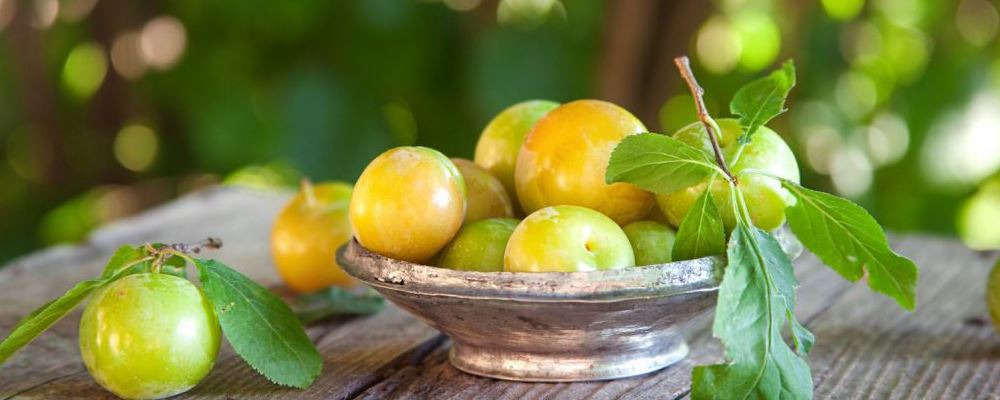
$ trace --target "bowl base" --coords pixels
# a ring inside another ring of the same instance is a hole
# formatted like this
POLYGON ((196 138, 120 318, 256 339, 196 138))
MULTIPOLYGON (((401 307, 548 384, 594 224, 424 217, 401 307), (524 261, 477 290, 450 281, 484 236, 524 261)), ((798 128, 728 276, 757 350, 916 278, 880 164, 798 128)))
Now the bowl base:
POLYGON ((689 350, 683 339, 678 335, 668 342, 639 352, 610 352, 606 355, 589 355, 584 357, 574 354, 532 354, 466 345, 455 342, 449 353, 450 363, 456 368, 464 372, 480 376, 505 380, 531 382, 572 382, 606 380, 635 376, 659 370, 678 362, 687 356, 689 350))

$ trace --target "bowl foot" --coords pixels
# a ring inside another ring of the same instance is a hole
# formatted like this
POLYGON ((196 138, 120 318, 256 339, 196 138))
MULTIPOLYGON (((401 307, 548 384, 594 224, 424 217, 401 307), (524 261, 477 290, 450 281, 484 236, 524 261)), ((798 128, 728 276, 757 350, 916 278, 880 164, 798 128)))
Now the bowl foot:
POLYGON ((629 352, 615 352, 609 351, 605 354, 591 355, 574 354, 570 352, 559 354, 541 354, 517 352, 494 348, 487 348, 467 345, 455 342, 449 353, 449 359, 452 365, 462 371, 475 375, 505 380, 535 382, 567 382, 605 380, 635 376, 662 369, 683 359, 688 353, 688 348, 681 336, 677 336, 670 341, 637 351, 629 352))

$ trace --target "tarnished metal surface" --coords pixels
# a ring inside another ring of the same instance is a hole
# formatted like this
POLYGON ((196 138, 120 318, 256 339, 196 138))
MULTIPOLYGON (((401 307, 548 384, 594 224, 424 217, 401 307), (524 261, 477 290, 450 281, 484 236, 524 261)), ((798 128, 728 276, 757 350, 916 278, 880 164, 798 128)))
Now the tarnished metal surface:
POLYGON ((679 325, 713 306, 724 263, 719 257, 609 271, 566 273, 494 273, 459 271, 415 264, 387 258, 368 251, 354 240, 338 252, 339 263, 348 273, 375 288, 391 301, 451 337, 453 344, 450 356, 453 366, 469 373, 502 379, 526 381, 579 381, 609 379, 636 375, 664 368, 687 355, 687 347, 677 329, 679 325))

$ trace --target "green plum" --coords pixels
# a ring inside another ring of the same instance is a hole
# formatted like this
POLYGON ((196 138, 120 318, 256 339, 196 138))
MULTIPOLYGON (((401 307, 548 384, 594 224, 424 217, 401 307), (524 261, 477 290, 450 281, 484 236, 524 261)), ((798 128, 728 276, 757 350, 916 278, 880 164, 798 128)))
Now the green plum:
POLYGON ((496 272, 503 271, 503 262, 505 250, 508 240, 519 222, 516 218, 491 218, 470 223, 462 227, 454 238, 442 251, 438 257, 437 265, 441 267, 459 270, 490 272, 496 272))
POLYGON ((508 241, 504 259, 504 270, 510 272, 571 272, 618 269, 634 266, 635 260, 632 248, 626 235, 614 220, 592 209, 578 206, 562 205, 546 207, 534 212, 524 219, 516 228, 508 241))
POLYGON ((79 329, 79 346, 84 363, 96 382, 119 397, 131 399, 158 399, 183 393, 198 384, 212 370, 220 345, 220 327, 212 306, 197 287, 188 280, 167 274, 146 273, 127 276, 110 284, 95 294, 84 310, 79 329))
POLYGON ((674 230, 667 225, 652 221, 638 221, 626 225, 623 229, 631 244, 634 253, 636 264, 640 266, 667 263, 672 262, 672 249, 676 234, 674 230))
MULTIPOLYGON (((512 199, 516 193, 514 177, 517 157, 525 137, 539 119, 555 108, 559 106, 559 103, 545 100, 529 100, 512 105, 498 114, 490 121, 481 134, 475 149, 474 162, 491 173, 500 180, 512 199)), ((520 206, 514 201, 514 207, 520 206)))
MULTIPOLYGON (((758 228, 769 231, 776 229, 784 223, 786 207, 794 203, 794 197, 775 179, 757 174, 740 174, 746 170, 756 170, 798 183, 800 178, 798 166, 794 154, 778 134, 766 127, 760 127, 748 145, 740 146, 737 139, 742 133, 739 121, 732 119, 720 119, 716 121, 722 130, 719 143, 731 171, 738 176, 739 185, 745 196, 751 219, 758 228)), ((672 225, 679 226, 691 206, 708 185, 709 178, 700 183, 671 193, 657 195, 657 205, 672 225)), ((731 230, 735 225, 730 186, 720 177, 716 177, 711 188, 713 197, 718 206, 727 230, 731 230)), ((714 158, 709 138, 702 124, 696 121, 673 134, 674 138, 703 150, 714 158)))
POLYGON ((464 223, 468 223, 490 218, 513 217, 514 213, 511 199, 500 181, 486 170, 469 160, 458 158, 451 159, 461 174, 466 185, 467 203, 464 223))

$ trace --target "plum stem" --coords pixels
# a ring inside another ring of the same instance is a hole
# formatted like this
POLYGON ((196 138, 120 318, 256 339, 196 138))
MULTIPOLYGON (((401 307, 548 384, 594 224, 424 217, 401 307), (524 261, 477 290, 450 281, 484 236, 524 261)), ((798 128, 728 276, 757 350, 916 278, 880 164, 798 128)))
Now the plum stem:
POLYGON ((716 161, 726 175, 728 180, 734 185, 738 185, 738 181, 735 175, 729 170, 720 146, 717 135, 721 133, 717 124, 708 112, 703 99, 704 90, 698 83, 690 66, 689 60, 687 56, 682 56, 674 58, 674 62, 691 92, 695 102, 698 117, 706 130, 708 136, 715 156, 716 161))
POLYGON ((148 253, 153 256, 152 268, 152 272, 159 273, 163 263, 166 258, 171 255, 175 255, 184 259, 188 262, 194 263, 194 260, 189 256, 192 254, 198 254, 203 250, 218 249, 222 247, 222 243, 221 239, 211 237, 196 243, 178 243, 166 245, 158 248, 149 243, 144 244, 148 253))
POLYGON ((166 247, 176 251, 187 254, 199 254, 204 248, 205 250, 212 249, 218 249, 222 247, 222 239, 210 237, 197 243, 189 244, 183 243, 171 244, 166 247))
POLYGON ((305 198, 307 206, 311 208, 316 207, 318 202, 315 196, 314 188, 311 182, 308 177, 303 177, 300 181, 300 186, 305 198))

